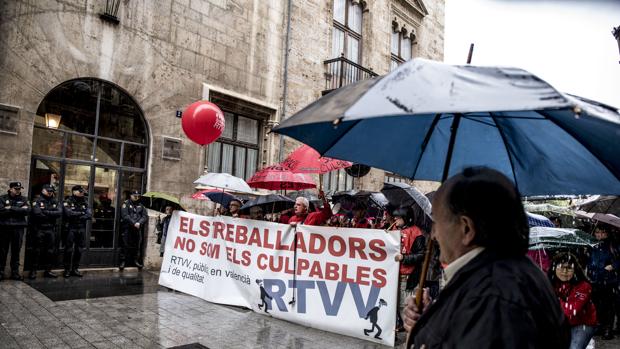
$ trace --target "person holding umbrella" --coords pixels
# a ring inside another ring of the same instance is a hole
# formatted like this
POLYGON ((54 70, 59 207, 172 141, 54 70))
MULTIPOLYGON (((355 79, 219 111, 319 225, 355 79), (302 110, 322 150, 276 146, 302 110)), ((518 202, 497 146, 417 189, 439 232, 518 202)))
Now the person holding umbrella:
POLYGON ((294 215, 289 218, 288 223, 292 226, 296 226, 297 224, 301 224, 319 226, 323 225, 332 217, 332 211, 323 191, 319 191, 319 197, 323 202, 323 208, 319 211, 313 212, 309 212, 309 208, 310 204, 307 198, 303 197, 297 197, 295 201, 294 210, 294 215))
POLYGON ((239 212, 242 205, 241 201, 237 199, 232 199, 229 203, 224 214, 222 215, 237 218, 239 217, 239 212))
POLYGON ((258 220, 265 220, 263 209, 259 206, 254 206, 250 208, 250 214, 249 219, 258 220))
POLYGON ((352 209, 353 213, 352 223, 351 223, 353 228, 364 229, 373 229, 373 225, 370 221, 366 216, 367 212, 367 206, 361 202, 356 202, 352 209))
MULTIPOLYGON (((395 256, 395 262, 401 262, 400 267, 398 303, 398 315, 403 308, 405 300, 408 295, 407 292, 407 279, 413 271, 414 267, 413 259, 410 255, 414 240, 422 234, 421 230, 416 226, 412 224, 413 220, 411 209, 406 207, 396 209, 393 213, 395 227, 401 231, 401 248, 400 253, 395 256), (407 256, 407 260, 404 261, 405 256, 407 256)), ((399 317, 398 322, 398 329, 402 329, 402 321, 399 317)), ((424 255, 422 251, 422 260, 424 255)))
POLYGON ((519 193, 511 181, 498 171, 483 167, 467 168, 444 182, 433 198, 433 234, 440 247, 440 261, 447 264, 444 273, 445 286, 432 304, 427 289, 423 292, 422 306, 418 308, 413 297, 407 297, 407 305, 403 313, 406 328, 410 331, 407 346, 434 348, 440 347, 463 348, 567 348, 570 341, 570 329, 556 296, 548 280, 526 256, 529 236, 527 221, 519 193))
POLYGON ((553 265, 548 272, 548 276, 560 301, 561 307, 571 327, 571 340, 570 349, 585 349, 593 336, 595 328, 597 324, 597 315, 595 307, 592 301, 592 287, 588 280, 575 255, 567 252, 562 252, 555 256, 553 260, 553 265))
POLYGON ((167 234, 168 229, 171 217, 174 210, 173 206, 169 205, 165 207, 165 216, 162 220, 158 214, 156 228, 158 231, 158 242, 160 245, 160 257, 163 257, 165 250, 165 246, 167 234))

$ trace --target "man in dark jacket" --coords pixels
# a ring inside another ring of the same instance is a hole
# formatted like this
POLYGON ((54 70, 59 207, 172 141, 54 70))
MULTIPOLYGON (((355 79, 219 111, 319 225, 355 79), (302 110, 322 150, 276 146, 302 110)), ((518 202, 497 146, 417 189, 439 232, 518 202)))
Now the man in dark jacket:
POLYGON ((595 303, 597 316, 600 323, 603 339, 608 340, 614 337, 612 332, 614 319, 614 310, 617 305, 616 294, 620 278, 618 274, 620 271, 620 250, 612 242, 607 231, 604 227, 598 227, 595 232, 595 236, 599 243, 592 249, 587 269, 592 286, 592 298, 595 303))
POLYGON ((88 207, 88 203, 85 197, 85 191, 83 187, 79 185, 72 186, 72 196, 68 197, 63 203, 63 210, 66 221, 66 227, 64 233, 64 271, 63 276, 66 278, 72 276, 83 277, 78 269, 82 253, 85 247, 85 243, 86 227, 88 220, 92 219, 92 210, 88 207))
POLYGON ((122 230, 121 235, 122 247, 121 249, 119 271, 124 269, 127 260, 132 261, 140 270, 143 266, 140 260, 140 255, 139 250, 142 246, 142 234, 143 228, 148 220, 146 209, 140 202, 141 193, 136 190, 131 192, 130 199, 125 201, 121 208, 122 230))
POLYGON ((55 189, 51 185, 47 184, 42 187, 41 195, 33 203, 31 219, 31 233, 29 236, 33 238, 32 247, 32 262, 29 277, 31 279, 35 279, 37 269, 40 264, 45 268, 44 277, 55 278, 58 276, 51 271, 53 262, 56 239, 56 226, 57 220, 63 215, 63 210, 54 198, 55 189))
POLYGON ((10 182, 8 193, 4 195, 0 196, 0 280, 4 279, 4 272, 6 264, 6 260, 10 249, 11 255, 10 263, 11 271, 11 279, 16 280, 21 280, 23 279, 19 272, 19 258, 24 231, 27 224, 26 218, 31 210, 29 202, 21 193, 23 187, 20 182, 10 182))
POLYGON ((418 310, 413 301, 413 297, 409 297, 404 313, 405 323, 410 332, 407 347, 446 348, 567 348, 570 342, 570 330, 551 285, 544 275, 525 255, 528 247, 529 229, 519 194, 509 179, 497 171, 486 168, 469 168, 445 182, 435 195, 433 202, 433 234, 440 247, 440 261, 448 265, 444 271, 444 287, 432 304, 426 289, 423 299, 423 309, 418 310))
POLYGON ((158 216, 157 219, 157 223, 156 227, 158 231, 158 242, 160 245, 160 257, 163 257, 165 250, 165 246, 167 237, 168 229, 174 208, 171 206, 165 206, 165 212, 166 216, 162 219, 158 216))

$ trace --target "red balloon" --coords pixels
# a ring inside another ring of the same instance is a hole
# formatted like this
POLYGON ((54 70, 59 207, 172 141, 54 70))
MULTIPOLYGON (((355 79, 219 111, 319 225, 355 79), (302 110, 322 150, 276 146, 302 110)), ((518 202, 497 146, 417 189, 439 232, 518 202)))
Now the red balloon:
POLYGON ((189 139, 200 145, 206 145, 211 143, 220 137, 225 127, 225 120, 223 112, 213 103, 206 101, 197 101, 187 107, 182 116, 182 126, 183 130, 189 139))

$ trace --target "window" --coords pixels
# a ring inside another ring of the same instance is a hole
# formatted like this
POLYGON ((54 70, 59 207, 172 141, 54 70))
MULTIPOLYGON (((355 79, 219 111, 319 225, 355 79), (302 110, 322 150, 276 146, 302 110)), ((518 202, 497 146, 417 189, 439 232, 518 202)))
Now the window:
POLYGON ((344 169, 339 170, 330 172, 323 174, 323 183, 325 192, 333 193, 341 191, 353 190, 353 182, 354 178, 346 173, 344 169))
POLYGON ((208 146, 207 157, 207 170, 210 172, 219 172, 228 173, 244 179, 249 179, 256 171, 258 163, 258 157, 260 133, 261 124, 259 120, 227 111, 224 111, 226 126, 224 131, 218 141, 213 143, 208 146))
POLYGON ((397 66, 411 59, 413 55, 412 48, 415 43, 416 35, 412 32, 408 33, 406 29, 399 29, 398 24, 394 22, 391 37, 391 59, 390 70, 394 70, 397 66))
POLYGON ((399 175, 389 172, 385 172, 384 183, 407 183, 408 185, 408 179, 399 175))
POLYGON ((339 57, 344 54, 346 58, 356 63, 359 63, 361 54, 360 48, 361 44, 362 22, 362 4, 349 0, 334 0, 333 13, 333 20, 334 26, 332 40, 332 55, 334 58, 339 57))

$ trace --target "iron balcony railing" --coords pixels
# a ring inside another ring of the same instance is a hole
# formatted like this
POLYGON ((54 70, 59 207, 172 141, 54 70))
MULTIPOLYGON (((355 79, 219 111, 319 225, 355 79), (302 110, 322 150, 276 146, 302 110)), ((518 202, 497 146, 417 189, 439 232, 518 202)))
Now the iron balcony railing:
POLYGON ((324 94, 330 92, 330 91, 359 81, 373 77, 378 76, 375 72, 360 65, 342 56, 337 58, 331 59, 324 61, 325 69, 326 86, 323 92, 324 94))

